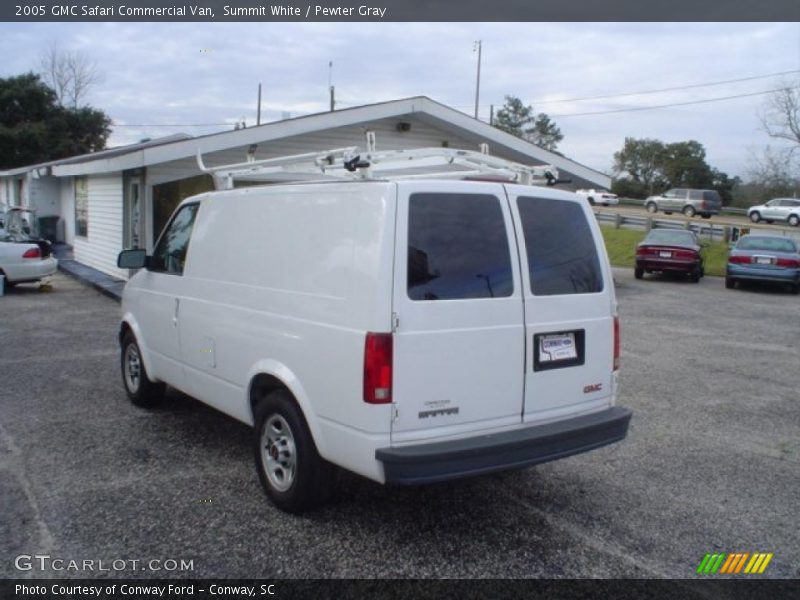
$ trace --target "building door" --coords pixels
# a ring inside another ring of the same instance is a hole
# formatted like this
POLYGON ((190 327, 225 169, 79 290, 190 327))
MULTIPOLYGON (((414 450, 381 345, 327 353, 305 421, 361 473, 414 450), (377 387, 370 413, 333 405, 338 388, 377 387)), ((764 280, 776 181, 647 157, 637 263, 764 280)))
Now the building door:
POLYGON ((140 174, 132 174, 124 176, 124 195, 123 193, 124 215, 123 248, 140 248, 144 247, 143 214, 143 200, 142 178, 140 174))

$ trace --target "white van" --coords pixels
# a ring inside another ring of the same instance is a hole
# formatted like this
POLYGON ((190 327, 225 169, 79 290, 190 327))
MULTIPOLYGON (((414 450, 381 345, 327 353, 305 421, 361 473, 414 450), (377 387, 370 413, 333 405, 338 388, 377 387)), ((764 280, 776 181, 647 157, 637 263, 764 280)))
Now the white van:
POLYGON ((140 407, 154 404, 168 384, 255 428, 255 453, 260 479, 275 505, 296 513, 322 503, 329 495, 335 466, 383 483, 422 484, 536 464, 594 449, 624 439, 632 412, 615 405, 620 337, 612 276, 600 232, 586 202, 574 195, 549 188, 485 181, 364 179, 347 181, 302 182, 254 186, 207 193, 187 199, 176 210, 149 257, 140 249, 120 253, 120 268, 141 268, 125 286, 120 333, 122 375, 129 398, 140 407))

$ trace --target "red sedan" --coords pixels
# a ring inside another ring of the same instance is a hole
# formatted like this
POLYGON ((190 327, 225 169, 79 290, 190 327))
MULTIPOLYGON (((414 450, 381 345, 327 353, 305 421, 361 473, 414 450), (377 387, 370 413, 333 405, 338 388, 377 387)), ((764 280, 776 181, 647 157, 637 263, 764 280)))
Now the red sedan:
POLYGON ((704 274, 704 262, 701 245, 693 231, 684 230, 652 229, 643 241, 637 244, 634 275, 638 279, 642 279, 644 274, 653 272, 666 273, 683 273, 688 275, 693 282, 697 282, 704 274))

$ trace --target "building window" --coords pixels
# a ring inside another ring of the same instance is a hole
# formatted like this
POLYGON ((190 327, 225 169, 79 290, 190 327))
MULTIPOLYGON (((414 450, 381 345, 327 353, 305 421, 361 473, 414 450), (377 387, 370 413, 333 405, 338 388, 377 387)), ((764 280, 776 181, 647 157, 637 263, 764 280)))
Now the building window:
POLYGON ((75 211, 75 236, 88 237, 88 177, 77 177, 74 179, 75 211))

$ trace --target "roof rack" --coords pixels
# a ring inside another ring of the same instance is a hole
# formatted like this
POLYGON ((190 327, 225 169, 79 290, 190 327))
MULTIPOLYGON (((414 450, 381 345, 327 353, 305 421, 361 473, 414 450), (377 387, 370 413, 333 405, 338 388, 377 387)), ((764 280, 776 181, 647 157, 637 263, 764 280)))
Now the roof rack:
POLYGON ((446 178, 451 179, 486 179, 530 185, 537 184, 553 185, 566 182, 559 179, 557 169, 550 165, 527 165, 489 155, 488 144, 480 144, 480 152, 439 147, 398 150, 376 151, 374 132, 367 132, 367 152, 362 152, 355 146, 260 160, 254 160, 252 147, 246 162, 207 168, 198 149, 197 164, 202 171, 211 175, 218 190, 232 189, 236 180, 275 182, 323 180, 446 178))

